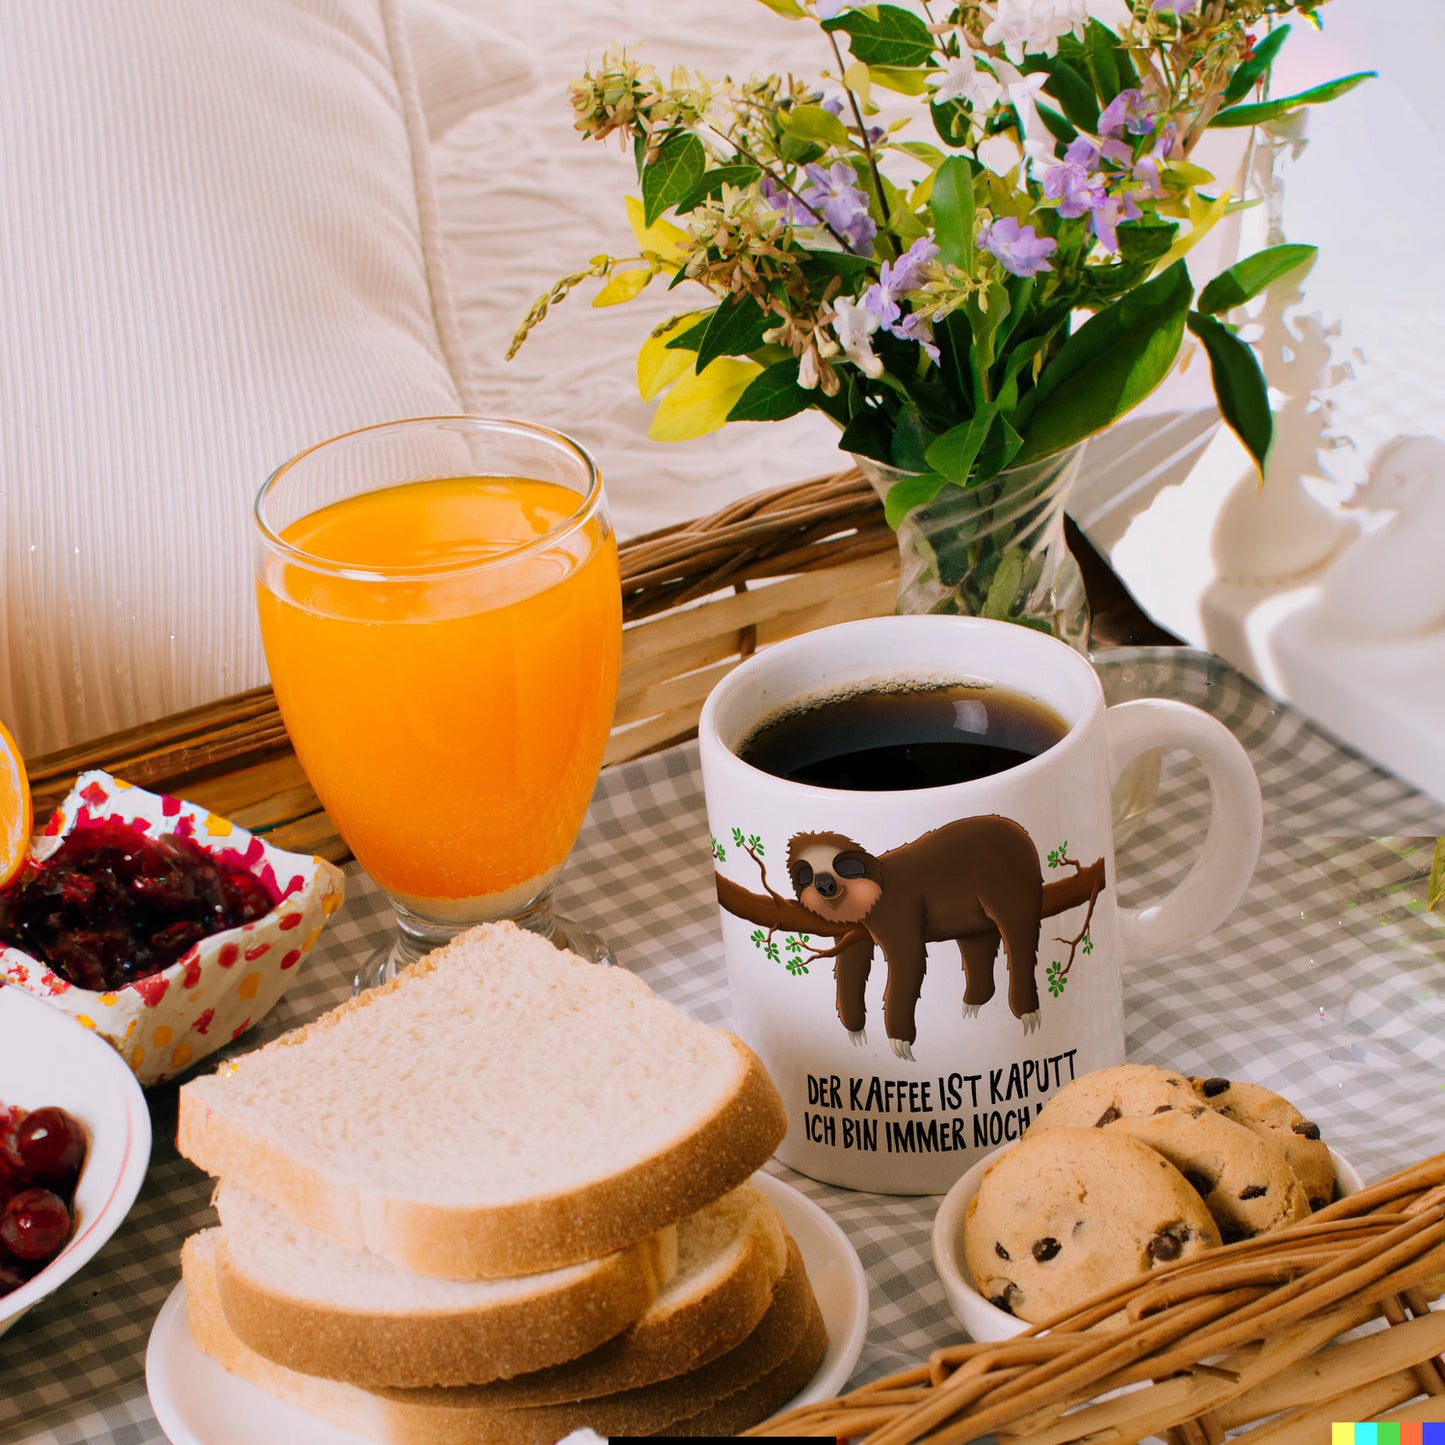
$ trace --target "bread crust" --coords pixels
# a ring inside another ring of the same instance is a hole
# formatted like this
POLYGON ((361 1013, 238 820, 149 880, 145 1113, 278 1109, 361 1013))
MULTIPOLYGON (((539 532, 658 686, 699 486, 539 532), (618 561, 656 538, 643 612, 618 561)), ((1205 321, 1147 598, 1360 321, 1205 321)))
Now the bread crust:
POLYGON ((688 1372, 730 1351, 752 1332, 767 1311, 788 1262, 788 1241, 779 1219, 764 1195, 750 1186, 742 1186, 756 1200, 737 1246, 738 1261, 716 1288, 697 1293, 659 1319, 650 1310, 632 1326, 583 1357, 544 1370, 495 1382, 476 1390, 475 1399, 501 1409, 568 1403, 641 1387, 688 1372))
MULTIPOLYGON (((668 1148, 572 1190, 509 1202, 457 1206, 401 1196, 336 1177, 224 1106, 226 1072, 248 1066, 245 1060, 183 1086, 180 1092, 176 1147, 199 1167, 266 1198, 301 1222, 352 1248, 366 1248, 413 1272, 457 1279, 504 1278, 537 1273, 609 1254, 678 1221, 745 1181, 771 1155, 787 1129, 781 1097, 755 1054, 736 1036, 716 1030, 735 1055, 736 1083, 726 1100, 668 1148)), ((435 972, 464 938, 421 961, 392 983, 360 995, 256 1053, 256 1067, 264 1067, 265 1050, 293 1048, 324 1035, 359 1010, 381 1006, 412 976, 435 972)), ((627 975, 627 985, 651 993, 641 981, 627 975)))
POLYGON ((222 1229, 216 1243, 215 1264, 220 1300, 229 1327, 245 1346, 271 1361, 301 1373, 359 1384, 411 1387, 483 1383, 550 1366, 588 1352, 634 1323, 651 1305, 676 1259, 675 1232, 670 1229, 643 1239, 596 1262, 590 1271, 561 1288, 498 1302, 484 1310, 438 1310, 391 1314, 361 1313, 283 1294, 267 1283, 255 1280, 235 1264, 222 1229))
POLYGON ((287 1370, 253 1353, 231 1331, 217 1295, 213 1261, 214 1230, 187 1239, 181 1255, 190 1329, 198 1347, 253 1384, 310 1413, 387 1445, 543 1445, 585 1425, 607 1435, 659 1433, 724 1434, 761 1420, 793 1396, 815 1372, 827 1348, 826 1328, 796 1246, 789 1240, 788 1267, 760 1324, 737 1348, 685 1376, 591 1400, 532 1408, 499 1410, 475 1403, 487 1393, 466 1388, 452 1391, 372 1392, 287 1370))

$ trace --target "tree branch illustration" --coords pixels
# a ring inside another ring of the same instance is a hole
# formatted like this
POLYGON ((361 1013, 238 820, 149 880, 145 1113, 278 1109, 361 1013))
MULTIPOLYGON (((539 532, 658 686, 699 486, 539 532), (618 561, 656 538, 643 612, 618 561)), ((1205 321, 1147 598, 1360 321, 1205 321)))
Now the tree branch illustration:
MULTIPOLYGON (((848 946, 871 937, 860 924, 829 921, 793 899, 775 893, 763 880, 767 895, 756 893, 715 871, 716 892, 720 906, 737 917, 773 932, 780 929, 802 934, 819 935, 837 940, 838 948, 814 953, 816 957, 834 956, 848 946)), ((1065 878, 1045 883, 1042 892, 1042 917, 1053 917, 1087 903, 1089 915, 1075 945, 1085 936, 1098 895, 1105 886, 1105 861, 1101 858, 1086 866, 1073 861, 1076 872, 1065 878)))
POLYGON ((1073 939, 1057 936, 1054 940, 1069 946, 1069 955, 1061 970, 1061 975, 1067 975, 1071 968, 1078 947, 1087 937, 1097 899, 1104 886, 1104 872, 1102 858, 1089 865, 1083 865, 1076 859, 1062 854, 1057 861, 1059 865, 1070 865, 1076 870, 1072 877, 1045 886, 1043 917, 1066 911, 1065 907, 1050 909, 1048 896, 1051 888, 1072 885, 1077 890, 1087 885, 1087 892, 1081 897, 1068 896, 1074 899, 1066 907, 1075 907, 1086 901, 1088 906, 1082 926, 1073 939))

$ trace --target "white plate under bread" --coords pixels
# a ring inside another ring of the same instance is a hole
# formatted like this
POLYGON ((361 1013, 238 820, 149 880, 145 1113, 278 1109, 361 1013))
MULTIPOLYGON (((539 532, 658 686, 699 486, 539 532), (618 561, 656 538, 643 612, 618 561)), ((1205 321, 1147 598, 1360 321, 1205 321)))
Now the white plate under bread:
MULTIPOLYGON (((146 1360, 147 1389, 157 1419, 172 1445, 308 1445, 355 1445, 359 1438, 280 1402, 227 1371, 196 1348, 187 1329, 184 1288, 178 1285, 163 1307, 151 1331, 146 1360)), ((844 1387, 859 1357, 867 1330, 869 1308, 866 1278, 855 1251, 836 1223, 816 1204, 783 1182, 762 1173, 754 1176, 799 1248, 829 1333, 828 1351, 812 1382, 789 1406, 832 1397, 844 1387)))

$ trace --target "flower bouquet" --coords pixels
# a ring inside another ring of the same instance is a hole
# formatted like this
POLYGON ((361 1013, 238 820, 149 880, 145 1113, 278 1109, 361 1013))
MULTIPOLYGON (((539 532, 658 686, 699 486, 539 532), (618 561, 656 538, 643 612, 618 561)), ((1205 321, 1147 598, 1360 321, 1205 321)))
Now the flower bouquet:
POLYGON ((1197 288, 1185 254, 1222 216, 1244 204, 1190 158, 1206 129, 1254 126, 1340 95, 1367 77, 1359 73, 1288 97, 1268 97, 1269 74, 1295 14, 1314 24, 1321 0, 1117 0, 1111 26, 1074 0, 853 5, 834 0, 761 0, 780 15, 818 26, 822 81, 777 74, 718 83, 677 71, 667 80, 625 52, 611 52, 570 88, 578 131, 632 145, 640 192, 626 201, 639 250, 629 257, 600 256, 542 296, 522 323, 512 351, 558 300, 591 276, 604 281, 594 305, 629 301, 653 281, 698 283, 708 295, 649 334, 637 359, 641 395, 659 401, 649 435, 679 441, 731 422, 779 420, 813 406, 838 423, 841 440, 883 491, 889 525, 913 531, 914 571, 935 585, 924 605, 1060 627, 1033 535, 1062 525, 1060 490, 1074 448, 1141 402, 1172 369, 1187 328, 1207 352, 1221 413, 1262 469, 1273 433, 1266 383, 1255 355, 1230 322, 1229 313, 1314 257, 1313 246, 1279 244, 1242 259, 1197 288), (923 526, 968 505, 962 525, 923 526))

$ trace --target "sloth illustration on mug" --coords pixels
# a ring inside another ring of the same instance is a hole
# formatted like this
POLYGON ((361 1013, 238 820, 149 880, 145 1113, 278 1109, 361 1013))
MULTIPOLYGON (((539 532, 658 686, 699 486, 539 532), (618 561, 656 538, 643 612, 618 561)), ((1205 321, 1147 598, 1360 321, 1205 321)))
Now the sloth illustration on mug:
MULTIPOLYGON (((1009 1009, 1028 1035, 1040 1026, 1037 968, 1042 920, 1086 904, 1089 911, 1077 936, 1056 940, 1069 946, 1068 962, 1057 964, 1062 981, 1086 937, 1095 902, 1105 885, 1103 858, 1086 865, 1067 855, 1067 843, 1050 854, 1051 866, 1073 865, 1073 874, 1045 883, 1037 847, 1021 824, 997 814, 960 819, 877 855, 845 835, 823 831, 798 832, 789 840, 787 862, 793 897, 778 893, 768 882, 758 842, 733 835, 758 866, 764 894, 754 893, 716 873, 718 897, 722 908, 773 933, 779 929, 833 938, 834 947, 807 946, 808 959, 834 957, 838 1017, 855 1045, 866 1043, 866 988, 876 947, 882 950, 887 970, 883 1026, 894 1054, 911 1061, 928 944, 953 943, 958 947, 964 976, 963 1015, 972 1018, 995 996, 995 960, 1001 945, 1007 960, 1009 1009)), ((801 953, 804 945, 796 935, 787 945, 801 953)))

